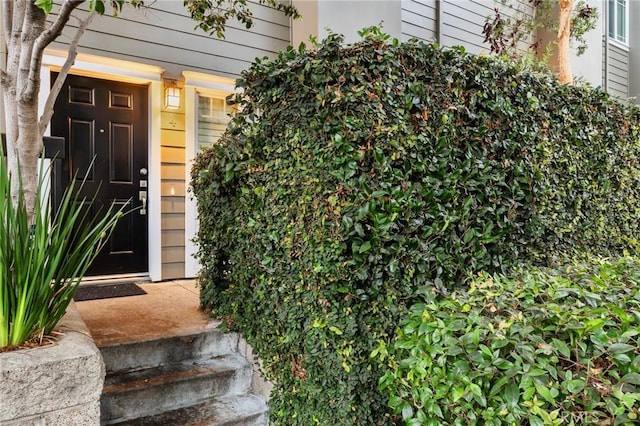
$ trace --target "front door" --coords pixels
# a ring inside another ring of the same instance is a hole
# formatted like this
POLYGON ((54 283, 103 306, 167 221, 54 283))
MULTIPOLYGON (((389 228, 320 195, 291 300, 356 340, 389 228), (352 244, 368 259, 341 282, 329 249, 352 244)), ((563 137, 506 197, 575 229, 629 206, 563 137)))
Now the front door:
MULTIPOLYGON (((80 195, 89 199, 95 198, 91 214, 98 214, 114 202, 119 207, 126 204, 126 211, 138 208, 121 219, 113 235, 90 267, 88 275, 135 273, 148 271, 147 207, 146 209, 148 154, 147 87, 143 85, 128 84, 79 76, 69 75, 56 101, 51 127, 51 135, 64 137, 66 142, 66 157, 63 163, 63 185, 68 185, 72 179, 82 180, 86 174, 87 179, 80 195)), ((52 74, 53 82, 57 74, 52 74)))

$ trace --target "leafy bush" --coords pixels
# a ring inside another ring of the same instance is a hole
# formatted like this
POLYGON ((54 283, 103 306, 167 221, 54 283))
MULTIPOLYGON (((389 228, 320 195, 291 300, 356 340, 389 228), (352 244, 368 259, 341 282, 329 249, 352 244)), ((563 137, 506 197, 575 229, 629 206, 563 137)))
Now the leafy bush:
POLYGON ((458 290, 446 296, 439 295, 431 288, 423 288, 424 302, 413 306, 392 347, 381 346, 374 354, 389 361, 389 370, 380 381, 380 387, 391 395, 390 404, 411 425, 463 425, 474 424, 497 425, 528 424, 532 425, 637 424, 640 416, 640 263, 629 258, 611 262, 597 262, 558 269, 524 269, 508 277, 483 273, 472 282, 469 290, 458 290))
MULTIPOLYGON (((42 202, 43 184, 40 180, 32 223, 29 219, 23 193, 18 194, 16 203, 12 198, 10 176, 5 160, 0 157, 0 252, 0 350, 18 346, 30 340, 38 340, 50 333, 64 315, 69 304, 88 267, 110 235, 122 214, 122 209, 109 208, 103 215, 89 217, 90 203, 85 200, 76 200, 74 182, 64 193, 57 212, 51 212, 49 201, 42 202), (77 230, 82 222, 83 228, 77 230)), ((40 176, 44 176, 46 169, 40 169, 40 176)))
POLYGON ((639 154, 639 112, 612 101, 601 91, 559 85, 551 74, 519 69, 497 58, 469 56, 459 50, 442 50, 433 44, 391 42, 376 29, 368 29, 362 42, 343 48, 341 36, 332 35, 313 51, 289 49, 274 60, 258 60, 239 80, 242 108, 217 146, 198 156, 193 172, 193 188, 199 204, 202 303, 246 336, 263 360, 269 377, 277 382, 270 404, 273 424, 387 424, 395 421, 377 384, 385 368, 369 357, 380 341, 389 342, 418 289, 430 286, 441 289, 461 284, 470 273, 504 271, 525 259, 542 264, 558 261, 575 251, 608 255, 637 252, 640 205, 639 154))

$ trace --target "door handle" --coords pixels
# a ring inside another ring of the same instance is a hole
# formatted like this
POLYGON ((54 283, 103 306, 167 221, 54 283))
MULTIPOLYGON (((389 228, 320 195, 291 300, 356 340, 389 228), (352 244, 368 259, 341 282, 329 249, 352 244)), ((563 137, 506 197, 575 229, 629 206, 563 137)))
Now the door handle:
POLYGON ((139 199, 142 203, 142 206, 140 210, 139 211, 140 215, 146 215, 147 195, 147 191, 139 191, 139 199))

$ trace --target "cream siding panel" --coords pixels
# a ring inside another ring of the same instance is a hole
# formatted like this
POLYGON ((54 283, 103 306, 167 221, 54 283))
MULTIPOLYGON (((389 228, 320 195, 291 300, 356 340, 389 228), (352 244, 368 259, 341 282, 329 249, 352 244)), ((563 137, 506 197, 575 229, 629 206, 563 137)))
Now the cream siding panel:
POLYGON ((173 196, 184 197, 185 195, 185 180, 163 180, 161 183, 161 193, 162 197, 175 197, 173 196))
POLYGON ((184 247, 184 237, 185 239, 184 231, 180 230, 167 230, 162 232, 162 247, 184 247))
POLYGON ((170 197, 164 196, 161 200, 161 213, 185 213, 185 197, 170 197))
POLYGON ((167 163, 162 166, 161 179, 177 180, 184 179, 185 175, 185 164, 173 164, 167 163))
POLYGON ((162 263, 162 275, 163 279, 167 280, 172 279, 180 279, 185 277, 185 271, 184 262, 177 263, 162 263))
MULTIPOLYGON (((162 111, 161 114, 161 123, 163 129, 185 131, 185 113, 177 113, 162 111)), ((165 145, 164 140, 163 141, 162 145, 165 145)))
POLYGON ((184 230, 185 220, 184 214, 180 213, 181 214, 161 214, 161 226, 163 230, 184 230))
POLYGON ((169 163, 180 164, 184 165, 186 161, 186 154, 184 148, 166 147, 161 147, 161 159, 162 163, 169 163))
POLYGON ((162 145, 164 146, 181 147, 185 147, 185 137, 183 131, 178 131, 166 129, 161 129, 161 135, 162 145))
POLYGON ((162 264, 169 263, 184 263, 185 250, 183 245, 180 247, 163 247, 162 252, 162 264))

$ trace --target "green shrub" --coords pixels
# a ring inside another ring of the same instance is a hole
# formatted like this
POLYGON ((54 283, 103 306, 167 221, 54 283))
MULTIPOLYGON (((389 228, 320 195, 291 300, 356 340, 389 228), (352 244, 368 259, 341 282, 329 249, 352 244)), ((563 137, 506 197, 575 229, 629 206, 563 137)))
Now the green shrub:
POLYGON ((519 69, 497 58, 470 56, 459 50, 441 50, 432 44, 391 42, 371 28, 362 42, 344 48, 341 36, 332 35, 313 51, 289 49, 274 60, 259 60, 239 80, 242 108, 217 146, 198 156, 193 173, 193 189, 198 200, 202 303, 245 335, 264 361, 266 372, 277 383, 270 403, 272 423, 297 425, 388 424, 396 421, 376 383, 386 368, 368 357, 381 341, 389 342, 418 290, 427 285, 442 289, 460 284, 471 273, 504 271, 525 259, 544 264, 571 255, 574 250, 605 255, 637 252, 639 188, 638 110, 619 105, 601 91, 559 85, 551 74, 519 69))
POLYGON ((558 269, 525 269, 508 276, 482 274, 471 283, 470 289, 457 291, 445 296, 439 295, 431 288, 423 289, 424 303, 414 304, 391 349, 383 345, 373 353, 389 362, 389 370, 380 381, 380 387, 391 395, 390 403, 409 425, 507 425, 528 424, 533 425, 638 424, 640 415, 640 263, 629 258, 611 262, 597 262, 558 269))
MULTIPOLYGON (((57 211, 52 212, 48 197, 43 197, 44 181, 40 180, 37 189, 37 194, 32 221, 29 220, 23 192, 18 193, 17 202, 12 199, 11 178, 5 158, 0 159, 0 351, 17 347, 29 341, 37 342, 50 333, 63 316, 90 264, 108 239, 124 212, 124 207, 118 208, 113 205, 96 216, 90 217, 91 200, 75 200, 76 189, 75 178, 65 191, 57 211), (77 228, 82 222, 83 228, 77 228)), ((41 167, 40 176, 44 177, 48 170, 41 167)))

